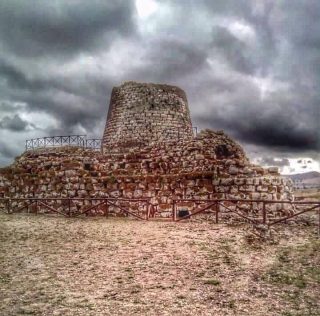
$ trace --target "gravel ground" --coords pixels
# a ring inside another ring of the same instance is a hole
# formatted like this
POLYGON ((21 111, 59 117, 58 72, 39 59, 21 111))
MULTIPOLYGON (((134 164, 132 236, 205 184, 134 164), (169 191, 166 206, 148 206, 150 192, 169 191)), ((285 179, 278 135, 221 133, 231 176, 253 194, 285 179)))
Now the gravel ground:
POLYGON ((320 246, 314 227, 280 226, 274 234, 276 241, 262 242, 257 240, 246 225, 229 226, 195 222, 176 223, 153 221, 146 222, 127 219, 89 217, 85 218, 66 218, 51 216, 24 214, 0 214, 0 315, 214 315, 320 315, 319 301, 320 283, 320 246))

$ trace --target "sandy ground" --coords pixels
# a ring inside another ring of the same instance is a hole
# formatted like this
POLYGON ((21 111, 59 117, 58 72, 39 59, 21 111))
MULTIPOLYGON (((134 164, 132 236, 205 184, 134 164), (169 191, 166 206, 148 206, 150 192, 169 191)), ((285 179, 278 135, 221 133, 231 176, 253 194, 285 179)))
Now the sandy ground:
POLYGON ((146 222, 127 219, 85 218, 66 218, 41 215, 13 214, 0 214, 0 315, 187 315, 320 315, 320 269, 320 244, 314 227, 280 226, 275 234, 277 242, 259 242, 252 237, 247 226, 228 226, 223 224, 197 223, 146 222))

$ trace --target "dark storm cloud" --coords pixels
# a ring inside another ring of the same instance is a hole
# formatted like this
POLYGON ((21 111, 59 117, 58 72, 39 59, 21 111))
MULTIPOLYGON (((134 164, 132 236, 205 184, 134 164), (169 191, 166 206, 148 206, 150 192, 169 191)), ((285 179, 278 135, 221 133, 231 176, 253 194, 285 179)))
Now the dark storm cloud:
POLYGON ((315 0, 305 1, 204 0, 192 1, 156 0, 159 8, 166 8, 155 12, 153 16, 139 20, 135 7, 135 1, 36 1, 0 0, 0 131, 8 140, 14 133, 15 147, 7 140, 2 156, 7 158, 21 148, 25 138, 62 134, 86 133, 92 136, 101 137, 112 87, 126 80, 169 83, 181 86, 187 94, 194 124, 201 128, 223 129, 245 145, 254 145, 281 156, 315 152, 319 149, 320 93, 320 2, 315 0), (41 129, 22 119, 36 114, 49 120, 41 129))
POLYGON ((7 129, 13 131, 21 131, 25 130, 28 125, 28 122, 20 118, 21 117, 17 114, 12 117, 6 116, 0 120, 0 128, 7 129))
POLYGON ((251 74, 256 70, 251 60, 250 55, 246 56, 249 50, 244 42, 240 40, 230 33, 226 28, 217 26, 213 30, 213 34, 212 49, 219 57, 228 61, 232 68, 240 72, 251 74))
MULTIPOLYGON (((11 63, 0 59, 0 78, 2 78, 9 89, 17 89, 14 91, 26 92, 19 101, 29 101, 30 107, 36 109, 46 107, 44 100, 40 96, 41 106, 37 104, 37 95, 33 101, 32 97, 36 93, 40 92, 44 93, 50 91, 58 92, 58 91, 92 100, 99 101, 106 97, 105 92, 107 85, 111 84, 109 79, 104 77, 100 78, 87 76, 79 78, 53 74, 48 78, 47 74, 38 73, 33 77, 28 77, 28 73, 11 63), (30 98, 26 97, 30 94, 30 98)), ((50 105, 49 110, 53 110, 50 105)))
POLYGON ((32 91, 45 88, 46 84, 46 82, 42 80, 40 80, 28 79, 25 73, 12 64, 8 63, 7 61, 3 60, 0 59, 0 75, 1 77, 10 88, 17 89, 25 89, 32 90, 32 91))
MULTIPOLYGON (((80 124, 85 128, 89 129, 92 125, 96 125, 96 121, 101 118, 101 113, 105 113, 107 88, 104 84, 108 86, 108 80, 104 80, 103 84, 97 78, 86 78, 82 80, 75 78, 61 77, 52 75, 49 79, 45 78, 40 74, 35 78, 30 78, 21 70, 14 66, 0 61, 0 77, 5 80, 7 86, 10 87, 10 94, 14 88, 14 96, 15 101, 27 103, 29 111, 42 111, 55 117, 59 122, 60 126, 59 133, 72 133, 75 125, 80 124)), ((0 127, 14 130, 23 130, 22 125, 22 121, 18 121, 19 116, 15 114, 13 124, 8 124, 8 117, 5 118, 5 122, 0 127)), ((11 104, 11 111, 16 111, 16 106, 11 104)), ((10 106, 6 103, 7 110, 9 110, 10 106)))
POLYGON ((261 100, 254 103, 248 97, 247 104, 243 104, 246 100, 239 100, 237 106, 228 111, 228 107, 220 108, 219 111, 205 116, 198 117, 198 122, 204 126, 209 126, 212 128, 225 129, 233 136, 240 141, 246 143, 260 145, 282 151, 294 152, 313 151, 320 150, 319 134, 317 132, 318 116, 312 116, 312 108, 310 113, 302 113, 294 111, 299 109, 300 105, 294 105, 293 101, 287 102, 282 99, 280 104, 276 96, 272 99, 267 101, 261 100))
MULTIPOLYGON (((225 52, 225 61, 229 62, 234 65, 238 71, 250 72, 254 70, 262 75, 267 73, 277 55, 278 35, 275 31, 274 22, 273 20, 278 4, 271 0, 260 1, 248 0, 214 0, 198 0, 196 3, 192 0, 187 0, 182 3, 177 4, 176 2, 169 0, 163 0, 160 2, 171 3, 178 13, 181 20, 176 22, 184 24, 192 21, 192 16, 189 12, 201 11, 204 15, 211 18, 206 24, 212 23, 213 46, 220 55, 225 52), (220 26, 214 20, 219 20, 226 23, 231 22, 237 22, 244 23, 255 31, 255 42, 253 46, 249 48, 247 44, 233 35, 226 29, 224 25, 220 26), (238 50, 238 57, 235 51, 238 50)), ((198 39, 193 37, 192 46, 196 46, 198 39)), ((193 34, 191 28, 191 33, 186 35, 191 37, 197 34, 193 34)), ((286 8, 283 8, 285 14, 286 8)))
MULTIPOLYGON (((320 134, 318 130, 320 118, 320 94, 318 89, 320 82, 320 57, 319 53, 320 39, 320 2, 282 1, 277 2, 266 1, 263 6, 257 2, 243 1, 205 1, 198 2, 219 17, 233 19, 251 27, 255 33, 255 44, 250 45, 230 32, 225 26, 213 27, 213 52, 212 59, 220 58, 229 68, 229 72, 219 78, 216 74, 207 78, 202 92, 197 92, 205 103, 208 110, 204 114, 196 113, 196 121, 199 125, 214 128, 224 129, 241 141, 245 143, 260 145, 283 152, 311 151, 316 152, 320 150, 320 134), (276 83, 264 98, 254 91, 258 88, 251 83, 254 77, 258 78, 269 77, 276 83), (217 90, 217 81, 222 88, 217 90), (287 88, 278 87, 283 83, 287 88), (205 96, 210 96, 206 102, 205 96), (272 91, 279 88, 279 92, 272 91), (211 83, 211 96, 209 89, 211 83)), ((192 96, 193 101, 198 98, 192 96)))
POLYGON ((0 101, 0 113, 3 113, 17 111, 21 110, 23 107, 23 105, 21 104, 13 103, 9 101, 1 100, 0 101))
POLYGON ((18 152, 11 146, 10 145, 3 142, 1 142, 0 145, 0 152, 2 157, 9 159, 16 156, 19 152, 18 152))
POLYGON ((205 65, 207 56, 205 52, 195 47, 189 45, 189 43, 176 40, 163 40, 154 45, 150 52, 149 59, 151 69, 154 66, 158 68, 159 79, 174 78, 183 76, 194 72, 200 69, 205 65))
POLYGON ((85 63, 81 70, 81 64, 77 65, 77 61, 81 56, 95 58, 96 55, 108 51, 114 42, 120 39, 135 36, 136 32, 134 2, 130 1, 41 1, 32 0, 28 1, 0 1, 0 130, 2 139, 2 144, 0 152, 0 161, 8 163, 6 158, 17 154, 17 147, 22 150, 25 138, 46 136, 51 134, 86 133, 93 137, 99 135, 102 128, 102 118, 106 112, 107 98, 114 83, 108 74, 93 70, 89 73, 85 63), (24 121, 19 114, 20 110, 27 114, 43 115, 46 120, 51 117, 57 120, 53 126, 49 119, 47 127, 38 128, 31 122, 24 121), (69 72, 65 70, 72 62, 75 66, 69 72), (29 132, 36 130, 44 135, 29 132))
POLYGON ((9 1, 0 1, 0 35, 4 49, 20 56, 27 57, 45 57, 49 55, 63 56, 65 57, 83 51, 92 51, 96 46, 100 46, 112 41, 112 37, 116 36, 116 34, 128 35, 134 30, 134 26, 132 16, 132 1, 105 1, 101 0, 83 1, 65 1, 11 0, 9 1))
POLYGON ((296 122, 281 119, 281 116, 276 116, 262 121, 252 122, 244 126, 239 126, 236 122, 235 129, 239 134, 239 138, 245 141, 261 145, 273 147, 279 147, 284 149, 289 148, 296 151, 317 149, 320 146, 317 142, 317 137, 312 129, 308 128, 300 128, 296 126, 296 122))
POLYGON ((97 121, 101 119, 102 113, 106 112, 106 104, 99 104, 95 102, 78 95, 73 95, 63 94, 61 98, 56 96, 54 91, 46 93, 41 93, 25 96, 24 100, 29 104, 33 105, 29 107, 31 110, 44 112, 56 118, 59 124, 59 129, 55 129, 60 133, 72 134, 76 127, 79 123, 81 126, 89 131, 92 130, 92 127, 97 125, 97 121))
POLYGON ((280 1, 277 13, 278 17, 275 21, 276 26, 280 28, 280 27, 285 28, 286 32, 286 37, 294 44, 301 45, 303 50, 304 47, 310 48, 311 47, 319 48, 320 44, 320 36, 319 32, 320 22, 319 20, 320 16, 320 5, 319 1, 315 0, 309 0, 302 3, 298 0, 293 0, 291 1, 280 1))
POLYGON ((181 78, 201 71, 204 67, 208 67, 207 60, 207 54, 205 50, 191 45, 187 42, 180 39, 169 40, 167 39, 157 39, 152 41, 147 45, 144 59, 144 63, 143 67, 139 66, 139 68, 133 68, 129 76, 136 80, 145 81, 168 82, 174 83, 181 78))

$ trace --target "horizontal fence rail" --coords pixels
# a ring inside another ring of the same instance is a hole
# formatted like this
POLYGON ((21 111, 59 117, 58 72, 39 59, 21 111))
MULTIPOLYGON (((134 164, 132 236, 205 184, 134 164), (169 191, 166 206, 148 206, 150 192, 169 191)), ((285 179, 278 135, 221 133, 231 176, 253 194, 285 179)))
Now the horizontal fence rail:
MULTIPOLYGON (((318 227, 318 232, 320 235, 320 201, 281 201, 254 199, 256 200, 238 199, 173 199, 171 205, 172 214, 171 218, 173 222, 178 222, 204 215, 213 215, 214 223, 219 223, 220 219, 224 220, 232 218, 237 218, 254 225, 262 224, 269 227, 281 223, 288 221, 304 214, 313 212, 314 216, 313 218, 318 227)), ((44 209, 50 213, 56 213, 64 216, 73 217, 84 215, 103 215, 107 216, 111 213, 121 215, 130 216, 141 220, 145 220, 158 217, 157 205, 152 204, 149 198, 140 199, 118 198, 111 198, 107 197, 103 198, 38 198, 33 197, 29 198, 0 198, 0 206, 6 213, 13 213, 20 212, 26 209, 30 212, 37 213, 44 209)))
POLYGON ((219 223, 219 220, 222 215, 232 215, 233 217, 240 218, 245 221, 255 225, 262 224, 269 227, 279 223, 287 222, 289 220, 310 212, 313 212, 317 214, 317 219, 316 223, 318 227, 318 233, 320 236, 320 201, 284 201, 253 199, 216 199, 212 200, 190 199, 174 199, 172 205, 172 220, 176 222, 186 220, 201 214, 213 214, 215 218, 215 223, 219 223), (194 206, 185 207, 185 203, 194 203, 194 206), (281 216, 277 216, 277 212, 281 214, 281 216))
POLYGON ((102 139, 86 139, 86 147, 85 145, 86 148, 99 149, 100 151, 102 144, 102 139))
POLYGON ((68 146, 74 146, 99 150, 101 149, 101 139, 87 139, 87 135, 69 135, 65 136, 54 136, 38 138, 26 140, 25 145, 25 150, 31 150, 39 148, 55 147, 68 146))
POLYGON ((137 219, 144 220, 148 219, 152 210, 152 206, 149 201, 149 199, 136 199, 114 198, 11 198, 13 199, 5 198, 0 198, 0 203, 5 212, 10 214, 19 212, 26 210, 30 213, 54 213, 69 217, 75 217, 83 215, 89 215, 91 214, 108 216, 110 213, 127 216, 131 216, 137 219))

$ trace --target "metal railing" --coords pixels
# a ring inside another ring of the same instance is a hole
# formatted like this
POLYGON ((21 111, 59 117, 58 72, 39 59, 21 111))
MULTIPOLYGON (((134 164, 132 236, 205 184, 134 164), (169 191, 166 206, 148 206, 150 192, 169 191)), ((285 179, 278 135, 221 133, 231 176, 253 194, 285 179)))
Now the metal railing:
POLYGON ((88 148, 94 149, 101 150, 102 143, 102 139, 86 139, 85 147, 88 148))
POLYGON ((196 126, 192 126, 193 133, 195 137, 197 136, 198 132, 198 127, 196 126))
POLYGON ((65 136, 54 136, 38 138, 26 140, 25 145, 25 150, 31 150, 41 148, 53 147, 70 146, 74 146, 78 147, 89 148, 97 150, 101 150, 101 139, 87 139, 87 135, 69 135, 65 136))

